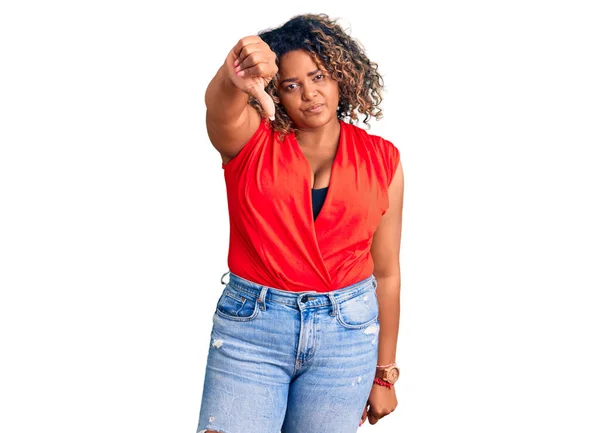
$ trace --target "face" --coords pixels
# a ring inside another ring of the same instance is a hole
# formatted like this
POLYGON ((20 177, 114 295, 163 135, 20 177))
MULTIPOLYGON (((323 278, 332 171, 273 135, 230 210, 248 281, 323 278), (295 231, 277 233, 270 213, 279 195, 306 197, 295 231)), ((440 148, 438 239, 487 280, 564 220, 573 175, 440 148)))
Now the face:
POLYGON ((299 128, 313 128, 322 126, 333 120, 337 121, 337 108, 339 100, 339 89, 338 84, 323 67, 319 67, 305 50, 295 50, 285 54, 280 58, 279 73, 279 84, 277 90, 280 101, 291 120, 299 128))

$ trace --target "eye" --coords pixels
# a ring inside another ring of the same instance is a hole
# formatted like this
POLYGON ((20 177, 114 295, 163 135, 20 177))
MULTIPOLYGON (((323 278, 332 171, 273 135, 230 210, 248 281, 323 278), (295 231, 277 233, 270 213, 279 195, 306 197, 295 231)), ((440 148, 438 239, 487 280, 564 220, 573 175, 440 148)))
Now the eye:
POLYGON ((322 77, 320 79, 324 78, 326 76, 323 74, 319 74, 315 76, 315 79, 320 78, 318 77, 322 77))
POLYGON ((297 85, 293 83, 288 85, 284 88, 287 90, 293 90, 295 89, 291 86, 293 86, 297 85))

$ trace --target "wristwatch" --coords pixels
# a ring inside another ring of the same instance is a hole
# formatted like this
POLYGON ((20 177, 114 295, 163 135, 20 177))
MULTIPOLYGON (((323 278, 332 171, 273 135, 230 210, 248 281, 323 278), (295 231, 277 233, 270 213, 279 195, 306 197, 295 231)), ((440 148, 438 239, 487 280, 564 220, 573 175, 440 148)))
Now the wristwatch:
POLYGON ((379 378, 393 385, 397 381, 399 377, 400 371, 397 365, 392 365, 385 368, 377 368, 375 377, 379 378))

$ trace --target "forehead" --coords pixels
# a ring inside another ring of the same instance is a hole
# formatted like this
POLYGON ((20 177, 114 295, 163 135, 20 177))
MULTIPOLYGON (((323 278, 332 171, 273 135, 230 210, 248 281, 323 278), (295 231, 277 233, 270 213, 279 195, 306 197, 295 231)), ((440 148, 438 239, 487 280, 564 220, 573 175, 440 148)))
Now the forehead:
POLYGON ((322 67, 324 65, 315 62, 308 52, 304 50, 293 50, 281 56, 279 64, 279 75, 282 80, 291 77, 298 77, 305 76, 306 74, 322 67))

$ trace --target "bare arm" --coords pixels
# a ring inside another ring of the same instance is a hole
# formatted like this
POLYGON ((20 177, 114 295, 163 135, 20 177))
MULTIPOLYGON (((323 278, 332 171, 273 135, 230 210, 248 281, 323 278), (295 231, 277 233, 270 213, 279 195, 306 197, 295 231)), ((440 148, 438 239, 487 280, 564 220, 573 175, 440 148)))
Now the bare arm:
POLYGON ((248 141, 257 129, 261 120, 261 116, 253 107, 248 104, 248 94, 258 99, 268 115, 273 115, 275 108, 270 96, 264 92, 264 88, 276 73, 275 55, 263 41, 257 36, 249 36, 240 40, 233 49, 229 52, 225 61, 209 84, 205 94, 207 132, 212 144, 220 153, 225 164, 236 155, 248 141))
POLYGON ((377 280, 377 295, 379 306, 380 329, 379 340, 378 365, 387 365, 396 361, 396 348, 399 328, 400 308, 400 266, 399 259, 401 235, 404 187, 404 177, 401 163, 400 161, 388 190, 390 199, 389 208, 381 219, 372 241, 371 252, 375 264, 374 275, 377 280))
POLYGON ((256 130, 260 121, 260 116, 256 110, 248 104, 248 95, 236 87, 227 76, 225 63, 219 70, 208 86, 205 96, 206 112, 206 127, 211 142, 221 155, 223 162, 226 163, 238 153, 256 130))

